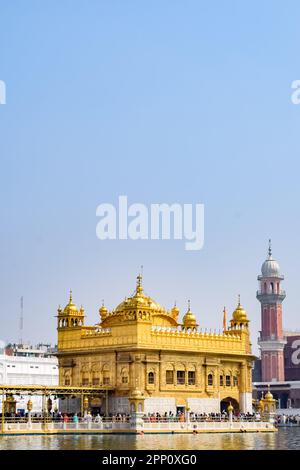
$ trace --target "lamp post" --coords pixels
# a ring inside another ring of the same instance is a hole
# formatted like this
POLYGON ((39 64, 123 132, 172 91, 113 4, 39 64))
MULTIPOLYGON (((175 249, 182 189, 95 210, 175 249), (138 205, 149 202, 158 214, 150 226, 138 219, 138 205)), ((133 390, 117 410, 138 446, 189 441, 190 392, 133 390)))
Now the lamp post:
POLYGON ((89 405, 89 401, 88 396, 85 396, 83 400, 83 404, 84 418, 87 414, 89 405))
POLYGON ((234 409, 231 403, 231 401, 229 405, 227 408, 228 413, 229 417, 230 428, 231 426, 232 428, 233 415, 233 411, 234 409))
POLYGON ((2 433, 4 433, 5 421, 5 397, 4 392, 3 390, 2 397, 2 433))
POLYGON ((31 413, 33 406, 33 404, 30 398, 27 403, 28 417, 28 428, 31 428, 31 413))
POLYGON ((51 413, 52 407, 52 401, 50 397, 49 397, 47 401, 47 409, 49 414, 51 413))

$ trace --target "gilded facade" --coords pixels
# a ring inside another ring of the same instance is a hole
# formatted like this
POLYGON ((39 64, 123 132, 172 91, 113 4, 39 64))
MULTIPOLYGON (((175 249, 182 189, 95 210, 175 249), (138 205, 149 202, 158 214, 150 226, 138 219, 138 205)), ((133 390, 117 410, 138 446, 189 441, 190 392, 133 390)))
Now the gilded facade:
POLYGON ((175 306, 170 310, 165 309, 150 297, 144 293, 141 276, 139 274, 134 294, 119 304, 114 310, 109 311, 103 304, 99 310, 100 322, 94 326, 85 326, 85 313, 83 308, 78 309, 73 302, 71 293, 69 302, 64 309, 58 308, 58 352, 60 385, 85 386, 89 385, 99 389, 109 388, 109 393, 103 394, 103 400, 92 400, 89 404, 90 408, 113 413, 127 413, 134 409, 145 413, 160 412, 173 412, 189 410, 195 412, 217 412, 231 403, 243 412, 252 411, 252 385, 251 376, 253 359, 249 334, 249 320, 239 301, 228 326, 224 310, 223 329, 222 333, 201 331, 190 306, 180 322, 180 310, 175 306))

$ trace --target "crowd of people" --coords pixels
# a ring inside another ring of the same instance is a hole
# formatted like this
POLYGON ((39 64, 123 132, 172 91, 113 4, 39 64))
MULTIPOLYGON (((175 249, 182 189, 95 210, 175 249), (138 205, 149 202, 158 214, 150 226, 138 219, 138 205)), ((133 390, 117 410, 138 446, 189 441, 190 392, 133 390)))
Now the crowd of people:
MULTIPOLYGON (((145 421, 154 422, 184 421, 188 420, 187 419, 187 413, 180 413, 180 412, 176 414, 170 411, 169 413, 166 412, 162 414, 158 413, 149 413, 143 416, 145 421)), ((193 422, 216 421, 229 421, 229 414, 225 410, 221 413, 200 413, 190 412, 188 419, 193 422)), ((235 421, 245 420, 246 421, 260 421, 261 419, 260 413, 241 413, 237 412, 232 415, 232 419, 235 421)))
MULTIPOLYGON (((110 413, 106 417, 105 413, 95 413, 87 412, 82 417, 80 413, 64 413, 57 411, 46 414, 41 413, 31 413, 31 420, 36 422, 46 419, 49 421, 71 423, 86 422, 100 423, 104 421, 121 422, 129 422, 132 416, 127 413, 110 413)), ((199 413, 193 412, 185 413, 181 412, 175 413, 171 411, 163 413, 147 413, 143 415, 144 422, 174 422, 181 421, 186 423, 187 419, 193 422, 202 422, 225 421, 229 420, 229 413, 225 410, 220 413, 199 413)), ((296 415, 292 415, 288 414, 274 415, 275 425, 284 426, 295 425, 300 426, 300 414, 296 415)), ((262 418, 259 412, 247 413, 234 412, 232 416, 233 421, 261 421, 262 418)), ((5 413, 5 420, 10 421, 28 421, 28 412, 24 413, 16 412, 18 413, 5 413)), ((0 412, 0 419, 3 417, 0 412)))
POLYGON ((277 415, 275 419, 276 424, 282 426, 296 425, 299 426, 300 424, 300 415, 293 415, 284 414, 280 415, 277 415))

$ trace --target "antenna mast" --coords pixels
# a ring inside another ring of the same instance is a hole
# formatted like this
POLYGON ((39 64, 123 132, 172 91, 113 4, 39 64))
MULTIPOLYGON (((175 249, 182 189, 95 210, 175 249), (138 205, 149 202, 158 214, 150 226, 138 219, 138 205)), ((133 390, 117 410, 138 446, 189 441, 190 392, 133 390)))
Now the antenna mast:
POLYGON ((20 337, 19 341, 22 346, 23 342, 23 296, 21 296, 20 301, 20 326, 20 337))

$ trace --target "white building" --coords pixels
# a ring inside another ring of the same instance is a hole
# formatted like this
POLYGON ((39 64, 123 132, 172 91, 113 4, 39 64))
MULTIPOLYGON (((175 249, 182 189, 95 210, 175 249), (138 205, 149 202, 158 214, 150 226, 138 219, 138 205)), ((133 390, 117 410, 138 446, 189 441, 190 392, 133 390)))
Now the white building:
MULTIPOLYGON (((58 385, 58 362, 56 357, 48 345, 38 345, 35 349, 27 345, 13 345, 5 348, 3 342, 0 346, 0 384, 11 385, 58 385)), ((21 395, 19 397, 15 396, 17 402, 16 411, 26 411, 29 396, 21 395)), ((38 396, 30 396, 33 403, 32 413, 41 412, 42 408, 42 397, 38 396)), ((53 410, 58 405, 58 401, 53 399, 53 410)), ((0 396, 0 412, 2 408, 2 396, 0 396)))

